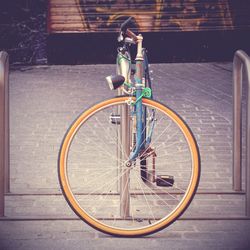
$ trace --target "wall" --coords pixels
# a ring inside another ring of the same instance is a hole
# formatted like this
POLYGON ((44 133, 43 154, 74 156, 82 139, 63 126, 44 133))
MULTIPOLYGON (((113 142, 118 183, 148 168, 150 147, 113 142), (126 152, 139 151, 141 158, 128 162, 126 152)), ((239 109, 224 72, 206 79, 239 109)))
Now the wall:
POLYGON ((234 29, 228 0, 150 0, 49 0, 50 7, 49 24, 49 28, 51 33, 62 32, 115 32, 122 22, 130 16, 133 17, 134 27, 140 32, 151 32, 192 31, 215 30, 225 30, 234 29))
POLYGON ((47 64, 47 28, 46 24, 47 10, 47 0, 6 0, 1 2, 0 13, 0 50, 6 50, 10 55, 10 62, 13 64, 47 64))
POLYGON ((113 11, 122 5, 125 9, 126 15, 136 14, 137 26, 143 30, 152 26, 142 26, 147 22, 140 22, 141 12, 132 7, 131 3, 148 2, 149 12, 155 14, 153 29, 144 33, 145 39, 145 44, 149 51, 151 62, 172 62, 231 61, 235 50, 242 49, 250 54, 250 0, 244 0, 168 0, 109 0, 107 1, 120 3, 111 6, 105 5, 106 0, 3 0, 0 6, 0 50, 6 50, 10 55, 10 61, 12 65, 29 64, 71 64, 94 63, 115 63, 116 35, 115 31, 122 19, 114 15, 113 11), (88 22, 85 23, 85 31, 82 26, 77 30, 65 30, 73 19, 73 24, 84 25, 79 20, 87 19, 87 13, 94 13, 94 19, 88 15, 88 22), (106 18, 114 21, 113 32, 103 32, 109 30, 108 22, 101 22, 106 18), (110 7, 113 14, 107 17, 101 13, 106 7, 110 7), (56 12, 60 7, 59 16, 55 15, 53 21, 51 14, 52 2, 56 12), (59 3, 70 4, 76 5, 56 7, 59 3), (73 13, 78 13, 78 15, 66 16, 69 10, 73 13), (150 3, 157 2, 153 12, 150 3), (186 22, 182 19, 182 15, 186 17, 186 22), (66 20, 60 20, 62 15, 66 20), (219 14, 218 19, 213 15, 219 14), (94 26, 98 23, 102 25, 100 26, 94 26), (204 5, 204 1, 210 3, 204 5), (87 26, 93 30, 86 29, 87 26), (223 4, 223 8, 219 3, 223 4))

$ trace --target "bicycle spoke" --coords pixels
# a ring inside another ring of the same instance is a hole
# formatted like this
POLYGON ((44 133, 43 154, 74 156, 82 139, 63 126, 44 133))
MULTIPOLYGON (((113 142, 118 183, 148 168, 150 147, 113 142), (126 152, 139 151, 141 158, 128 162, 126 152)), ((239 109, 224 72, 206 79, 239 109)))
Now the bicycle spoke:
POLYGON ((153 216, 154 220, 155 220, 154 214, 153 214, 151 206, 150 206, 144 191, 144 189, 143 189, 141 184, 140 183, 141 180, 139 179, 136 174, 135 175, 136 179, 141 189, 141 190, 143 193, 144 198, 149 209, 152 216, 153 216), (138 178, 139 180, 138 182, 138 178))
MULTIPOLYGON (((179 190, 183 193, 184 193, 187 191, 183 189, 178 187, 175 185, 171 188, 174 188, 179 190)), ((163 192, 171 196, 171 195, 167 190, 161 189, 161 192, 163 192)), ((166 181, 162 181, 166 183, 166 184, 170 184, 170 183, 166 181)), ((135 170, 139 172, 141 170, 139 169, 137 170, 135 170)), ((153 174, 149 173, 147 174, 151 175, 153 174)), ((174 196, 173 197, 174 199, 174 196)))
MULTIPOLYGON (((118 143, 112 138, 115 138, 115 136, 112 136, 108 131, 108 129, 105 129, 102 123, 96 118, 96 119, 98 123, 102 128, 104 132, 107 132, 108 136, 109 134, 108 138, 115 143, 118 143)), ((120 142, 118 145, 120 150, 122 151, 125 156, 124 149, 124 148, 122 144, 120 142)), ((116 131, 118 132, 118 136, 120 136, 119 131, 121 130, 117 127, 118 125, 117 123, 116 125, 116 131)), ((107 124, 110 124, 109 120, 107 120, 107 124)))

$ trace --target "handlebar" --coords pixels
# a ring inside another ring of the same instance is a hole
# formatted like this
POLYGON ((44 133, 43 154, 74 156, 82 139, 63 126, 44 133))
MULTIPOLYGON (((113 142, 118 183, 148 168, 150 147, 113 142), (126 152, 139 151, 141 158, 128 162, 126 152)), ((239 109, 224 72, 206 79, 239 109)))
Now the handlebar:
POLYGON ((132 39, 136 42, 137 41, 137 37, 135 33, 134 33, 129 29, 126 30, 126 35, 132 39))
POLYGON ((130 17, 122 23, 120 28, 123 33, 126 33, 127 27, 128 29, 129 24, 132 20, 134 18, 130 17))
POLYGON ((128 27, 131 22, 133 18, 134 17, 129 17, 128 19, 124 21, 121 25, 120 33, 125 34, 136 42, 137 41, 137 37, 136 34, 129 29, 128 28, 128 27))

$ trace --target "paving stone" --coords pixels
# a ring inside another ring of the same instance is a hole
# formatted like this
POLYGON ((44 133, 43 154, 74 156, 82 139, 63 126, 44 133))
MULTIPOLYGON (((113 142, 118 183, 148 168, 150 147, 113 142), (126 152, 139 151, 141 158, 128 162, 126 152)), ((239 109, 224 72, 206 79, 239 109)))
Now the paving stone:
MULTIPOLYGON (((10 153, 11 193, 35 194, 6 196, 6 215, 11 218, 17 216, 26 218, 39 216, 55 218, 64 216, 74 221, 0 221, 0 249, 103 249, 238 249, 245 249, 250 245, 248 237, 250 224, 248 220, 191 221, 179 220, 168 228, 150 237, 130 240, 110 237, 91 229, 83 222, 79 221, 67 204, 62 195, 51 195, 61 193, 57 175, 57 159, 61 141, 68 127, 79 113, 100 100, 114 96, 105 83, 105 77, 115 72, 115 65, 78 65, 74 66, 44 66, 12 69, 10 73, 10 153), (42 196, 38 193, 51 194, 42 196)), ((154 72, 154 80, 153 84, 154 98, 166 104, 183 116, 194 133, 200 148, 202 168, 199 191, 207 190, 213 192, 218 192, 222 190, 232 191, 232 63, 191 63, 189 64, 160 64, 151 66, 154 72)), ((244 215, 244 204, 245 200, 243 195, 236 195, 198 194, 183 216, 184 219, 192 216, 201 217, 212 216, 217 217, 230 216, 235 217, 244 215)), ((245 96, 243 92, 243 111, 245 111, 245 96)), ((243 174, 243 185, 245 179, 243 174)))
POLYGON ((249 221, 178 221, 169 227, 156 234, 142 238, 126 239, 106 235, 96 231, 80 221, 11 221, 13 222, 0 221, 0 241, 2 248, 7 250, 12 249, 70 249, 121 249, 151 249, 153 248, 162 249, 247 249, 249 242, 249 238, 250 228, 249 221))

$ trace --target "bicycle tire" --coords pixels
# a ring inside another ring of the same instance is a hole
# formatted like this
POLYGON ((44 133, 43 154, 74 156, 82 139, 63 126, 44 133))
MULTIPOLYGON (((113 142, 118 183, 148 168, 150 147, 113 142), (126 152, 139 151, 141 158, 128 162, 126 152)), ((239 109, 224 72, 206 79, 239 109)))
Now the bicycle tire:
MULTIPOLYGON (((108 148, 111 144, 105 147, 101 145, 102 141, 99 132, 104 118, 110 108, 119 105, 126 105, 129 97, 123 96, 106 100, 95 105, 85 111, 74 121, 65 135, 61 145, 58 160, 58 167, 59 181, 65 198, 72 209, 81 219, 94 228, 102 232, 116 236, 129 237, 134 237, 148 235, 163 229, 173 223, 186 210, 193 198, 199 183, 200 173, 200 161, 199 150, 195 139, 191 131, 182 118, 169 108, 159 102, 150 99, 142 98, 143 105, 156 109, 163 118, 159 123, 159 133, 165 132, 159 136, 155 141, 168 139, 169 146, 173 147, 172 141, 172 131, 166 131, 172 129, 178 130, 178 137, 176 132, 177 145, 183 141, 183 146, 178 145, 174 150, 178 149, 173 157, 168 154, 173 161, 176 157, 176 163, 180 165, 180 169, 174 169, 178 166, 168 166, 168 172, 172 169, 175 171, 183 170, 182 175, 178 176, 178 186, 170 187, 167 192, 162 188, 156 191, 149 191, 143 186, 137 193, 134 191, 129 193, 131 201, 131 213, 136 213, 136 215, 131 216, 124 219, 115 214, 119 205, 117 201, 116 193, 110 192, 111 186, 107 187, 106 191, 101 186, 102 194, 92 190, 99 184, 103 182, 103 177, 101 174, 96 183, 87 185, 81 178, 92 178, 90 174, 96 166, 98 175, 103 169, 106 161, 109 163, 114 156, 108 154, 107 159, 103 157, 101 150, 108 148), (145 218, 139 221, 137 214, 147 212, 153 203, 158 214, 152 214, 156 217, 144 215, 140 217, 145 218), (190 161, 187 165, 184 161, 179 160, 190 153, 190 161), (169 209, 173 209, 165 216, 158 219, 157 215, 165 212, 169 209), (91 141, 94 138, 87 138, 90 134, 97 137, 98 145, 91 141), (92 121, 96 122, 99 114, 101 120, 96 125, 89 127, 92 121), (190 179, 185 180, 188 165, 190 169, 190 179), (79 184, 86 190, 81 193, 78 189, 79 184), (97 208, 105 202, 108 208, 97 208), (170 121, 166 130, 164 121, 170 121), (146 204, 144 209, 141 204, 145 204, 147 200, 150 204, 146 204), (103 217, 102 213, 107 213, 109 217, 103 217), (147 194, 149 198, 154 198, 157 200, 149 200, 146 196, 147 194), (78 146, 83 147, 83 151, 79 150, 78 146), (87 169, 81 168, 82 163, 87 169), (73 176, 70 171, 76 171, 73 176), (85 135, 83 143, 77 139, 82 140, 85 135), (162 194, 155 193, 161 190, 162 194), (109 212, 114 207, 114 212, 109 212), (89 149, 85 148, 89 143, 89 149), (100 156, 101 161, 96 160, 100 156), (84 193, 90 189, 88 194, 84 193), (86 129, 81 133, 81 129, 86 129), (76 162, 72 163, 75 158, 76 162), (92 204, 95 203, 96 207, 92 204)), ((110 182, 109 176, 107 176, 104 182, 110 182)), ((138 169, 132 168, 128 171, 135 171, 134 175, 138 169)), ((131 189, 132 191, 132 177, 130 177, 131 189)), ((118 173, 117 180, 117 184, 120 178, 118 173)), ((164 155, 164 162, 167 162, 164 155)), ((159 150, 167 150, 159 148, 159 150)), ((124 194, 117 194, 121 196, 124 194)))

